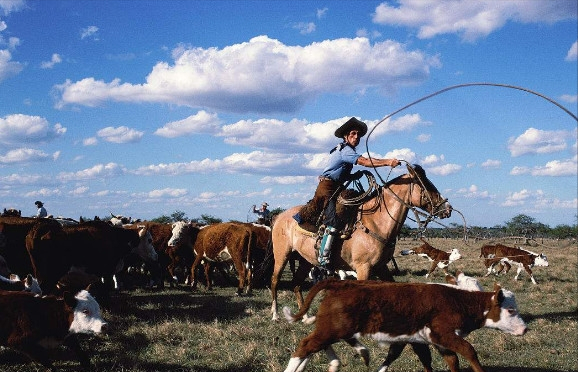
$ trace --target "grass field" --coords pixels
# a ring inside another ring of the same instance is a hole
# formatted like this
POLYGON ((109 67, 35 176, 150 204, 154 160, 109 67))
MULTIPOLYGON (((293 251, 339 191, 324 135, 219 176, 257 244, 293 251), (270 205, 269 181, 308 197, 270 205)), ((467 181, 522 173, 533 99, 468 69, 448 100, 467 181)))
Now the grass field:
MULTIPOLYGON (((211 292, 201 288, 195 292, 184 286, 175 289, 122 291, 114 295, 111 309, 104 312, 104 317, 111 327, 106 335, 82 337, 82 343, 90 352, 95 371, 128 372, 153 371, 166 372, 283 371, 298 342, 312 330, 313 325, 289 324, 284 320, 272 322, 270 313, 271 297, 268 289, 256 289, 251 296, 234 297, 235 287, 216 287, 211 292)), ((550 266, 533 269, 538 285, 533 285, 526 273, 522 273, 518 281, 514 281, 515 267, 504 277, 483 277, 485 270, 482 260, 478 258, 480 246, 486 242, 466 243, 461 241, 431 239, 430 244, 446 251, 458 247, 463 258, 449 266, 452 273, 459 268, 469 275, 478 277, 486 290, 491 290, 495 281, 515 293, 521 315, 529 327, 527 335, 516 337, 488 329, 476 330, 466 338, 475 348, 486 371, 553 372, 578 371, 578 247, 576 243, 545 241, 526 249, 547 255, 550 266)), ((375 371, 387 353, 387 348, 381 348, 369 338, 363 341, 371 350, 371 365, 367 369, 353 349, 344 343, 337 343, 335 348, 342 361, 342 371, 375 371)), ((424 276, 430 263, 425 259, 415 256, 398 256, 399 251, 417 246, 420 242, 405 240, 398 243, 395 255, 402 274, 394 278, 399 282, 426 282, 424 276)), ((42 371, 43 369, 10 349, 0 348, 0 371, 42 371)), ((392 366, 391 371, 422 371, 421 364, 408 347, 392 366)), ((79 364, 67 349, 61 348, 54 351, 55 365, 62 371, 78 371, 79 364)), ((289 273, 285 272, 279 299, 280 306, 288 305, 297 310, 293 295, 288 287, 289 273)), ((327 359, 323 352, 312 358, 305 371, 327 371, 327 359)), ((448 371, 440 355, 432 351, 435 371, 448 371)), ((444 281, 443 272, 437 270, 429 281, 440 282, 444 281)), ((460 358, 461 371, 470 370, 468 362, 460 358)))

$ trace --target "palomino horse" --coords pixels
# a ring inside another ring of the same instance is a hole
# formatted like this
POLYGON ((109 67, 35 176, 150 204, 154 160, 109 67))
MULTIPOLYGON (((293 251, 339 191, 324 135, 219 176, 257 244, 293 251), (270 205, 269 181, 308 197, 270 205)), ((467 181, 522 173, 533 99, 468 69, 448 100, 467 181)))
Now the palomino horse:
MULTIPOLYGON (((418 164, 413 167, 407 165, 408 173, 398 177, 377 188, 360 206, 355 228, 349 239, 343 241, 341 248, 335 243, 332 262, 335 269, 355 270, 358 280, 366 280, 373 274, 384 280, 392 281, 393 277, 386 264, 393 258, 396 238, 406 219, 409 210, 416 207, 428 212, 431 218, 445 218, 451 216, 451 207, 425 175, 425 171, 418 164)), ((301 206, 296 206, 279 214, 272 228, 272 239, 274 258, 274 269, 271 281, 272 307, 273 320, 278 320, 277 305, 277 286, 284 268, 292 251, 297 251, 300 255, 300 264, 292 280, 292 284, 300 308, 302 303, 301 285, 305 280, 312 265, 317 265, 317 252, 315 248, 316 235, 300 229, 292 217, 300 210, 301 206)))

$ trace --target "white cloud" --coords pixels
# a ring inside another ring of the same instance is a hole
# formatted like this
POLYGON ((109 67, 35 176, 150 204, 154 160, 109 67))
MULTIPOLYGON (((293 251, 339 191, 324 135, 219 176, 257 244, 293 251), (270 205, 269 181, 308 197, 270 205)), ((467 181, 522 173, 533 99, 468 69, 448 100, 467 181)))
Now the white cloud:
POLYGON ((506 199, 502 205, 503 206, 516 206, 523 205, 527 199, 531 198, 531 194, 529 190, 525 189, 522 190, 518 192, 510 192, 506 199))
POLYGON ((418 135, 417 138, 416 138, 418 142, 423 143, 427 142, 431 139, 431 135, 429 134, 422 134, 418 135))
POLYGON ((428 169, 428 173, 429 172, 436 175, 444 176, 452 174, 459 172, 462 168, 463 167, 457 164, 446 164, 444 165, 438 166, 428 169))
POLYGON ((57 64, 62 62, 62 60, 59 54, 55 53, 52 56, 50 61, 46 61, 42 62, 40 67, 43 69, 50 69, 54 67, 57 64))
POLYGON ((267 184, 278 184, 282 185, 301 184, 311 181, 314 181, 315 177, 305 176, 283 176, 275 177, 268 176, 261 178, 260 183, 267 184))
POLYGON ((572 132, 566 131, 546 131, 533 128, 529 128, 521 135, 515 138, 511 138, 508 142, 508 148, 512 156, 515 157, 527 154, 541 154, 557 152, 567 148, 566 140, 573 137, 572 132))
POLYGON ((316 17, 319 19, 324 18, 326 15, 328 11, 328 9, 329 8, 325 7, 321 9, 317 9, 316 13, 316 17))
POLYGON ((517 192, 510 192, 504 201, 500 206, 507 207, 513 207, 536 210, 558 209, 556 210, 565 209, 576 209, 578 206, 578 199, 576 198, 567 200, 563 200, 556 198, 548 197, 544 191, 538 190, 532 191, 527 189, 523 189, 517 192))
POLYGON ((15 75, 22 71, 24 66, 20 63, 11 61, 12 56, 10 51, 6 49, 2 50, 0 48, 0 82, 5 79, 15 75))
POLYGON ((304 46, 289 46, 266 36, 258 36, 249 41, 222 48, 187 48, 180 46, 173 51, 174 64, 159 62, 148 75, 144 84, 123 83, 118 79, 107 82, 90 77, 74 82, 68 80, 54 88, 61 95, 56 105, 59 109, 67 105, 97 106, 107 101, 132 102, 159 102, 233 112, 294 112, 307 102, 326 92, 345 94, 350 94, 369 88, 375 88, 384 93, 391 94, 401 87, 416 85, 428 79, 431 69, 441 66, 437 56, 429 56, 418 50, 407 50, 405 45, 389 40, 373 44, 366 38, 325 40, 304 46))
POLYGON ((89 26, 87 27, 82 29, 80 34, 80 38, 82 39, 89 38, 93 38, 93 39, 97 40, 97 36, 96 35, 99 29, 97 26, 89 26))
POLYGON ((51 129, 48 121, 44 118, 37 116, 32 116, 20 114, 13 114, 4 117, 0 117, 0 146, 12 147, 27 146, 51 141, 61 136, 68 130, 59 124, 55 124, 51 129))
POLYGON ((578 102, 578 95, 571 95, 565 94, 560 97, 560 99, 563 101, 570 103, 574 103, 578 102))
POLYGON ((577 52, 578 54, 577 47, 577 41, 575 41, 570 48, 567 53, 565 60, 568 61, 576 61, 577 59, 577 52))
POLYGON ((220 126, 220 121, 218 118, 217 114, 211 113, 201 110, 196 114, 188 117, 182 120, 167 123, 163 127, 156 130, 154 134, 162 137, 173 138, 187 135, 198 134, 213 134, 218 133, 220 126))
POLYGON ((51 159, 58 155, 58 154, 51 155, 39 150, 27 148, 21 148, 9 151, 4 155, 0 155, 0 164, 4 164, 25 163, 46 161, 51 159))
POLYGON ((383 2, 377 7, 373 16, 373 22, 378 24, 406 26, 418 29, 418 38, 428 39, 441 34, 459 34, 463 41, 471 42, 486 36, 502 27, 509 21, 524 23, 552 23, 563 20, 576 19, 577 5, 575 0, 563 0, 559 1, 543 0, 526 1, 522 0, 503 1, 487 0, 397 0, 398 6, 393 5, 389 2, 383 2))
POLYGON ((153 190, 148 193, 149 198, 159 198, 170 197, 172 198, 184 196, 188 194, 188 190, 184 189, 164 188, 166 189, 157 190, 153 190))
POLYGON ((488 168, 486 169, 493 168, 491 169, 498 168, 501 166, 501 161, 499 160, 489 159, 484 162, 481 165, 482 168, 488 168))
POLYGON ((126 173, 126 169, 119 165, 115 163, 110 163, 106 164, 98 164, 90 168, 89 168, 74 172, 62 172, 58 174, 56 178, 62 182, 77 181, 96 179, 104 179, 108 178, 117 177, 126 173))
POLYGON ((102 129, 97 132, 97 136, 105 141, 115 143, 130 143, 139 142, 143 136, 144 132, 129 128, 125 126, 115 127, 107 127, 102 129))
POLYGON ((457 194, 464 197, 468 198, 477 199, 487 199, 492 198, 488 191, 480 191, 476 185, 471 185, 470 187, 457 190, 457 194))
POLYGON ((315 23, 311 22, 299 22, 293 26, 293 28, 299 30, 299 33, 303 35, 311 34, 311 33, 315 32, 316 28, 316 27, 315 23))
POLYGON ((10 14, 12 12, 20 11, 26 7, 26 1, 24 0, 0 0, 0 11, 1 9, 5 16, 6 15, 10 14))
POLYGON ((97 144, 98 144, 98 139, 95 137, 91 137, 83 140, 82 142, 84 146, 93 146, 97 144))

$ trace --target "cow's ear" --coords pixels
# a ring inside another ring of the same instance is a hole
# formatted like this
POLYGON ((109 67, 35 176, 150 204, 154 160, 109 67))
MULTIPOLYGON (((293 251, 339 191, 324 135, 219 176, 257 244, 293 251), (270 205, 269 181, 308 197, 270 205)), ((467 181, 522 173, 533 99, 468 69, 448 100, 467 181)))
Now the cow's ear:
POLYGON ((77 302, 75 295, 68 291, 66 291, 63 293, 63 297, 65 302, 69 307, 73 308, 76 306, 77 302))
POLYGON ((494 292, 498 292, 501 288, 501 285, 499 283, 495 282, 494 285, 494 292))

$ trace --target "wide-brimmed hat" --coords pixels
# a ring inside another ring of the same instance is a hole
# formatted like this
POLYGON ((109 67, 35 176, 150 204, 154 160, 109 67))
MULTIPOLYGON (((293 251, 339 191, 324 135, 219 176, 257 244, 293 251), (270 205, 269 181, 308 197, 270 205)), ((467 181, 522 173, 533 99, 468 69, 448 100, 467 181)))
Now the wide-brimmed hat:
POLYGON ((265 202, 264 203, 263 201, 262 206, 268 207, 266 206, 270 206, 265 202))
POLYGON ((40 207, 44 205, 43 204, 41 201, 36 201, 34 204, 40 207))
POLYGON ((359 133, 358 137, 362 137, 366 134, 368 129, 366 124, 359 120, 353 117, 339 127, 334 133, 336 137, 341 138, 345 136, 351 131, 357 129, 359 133))

